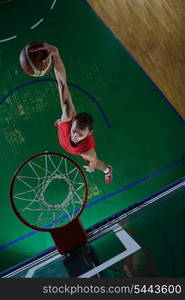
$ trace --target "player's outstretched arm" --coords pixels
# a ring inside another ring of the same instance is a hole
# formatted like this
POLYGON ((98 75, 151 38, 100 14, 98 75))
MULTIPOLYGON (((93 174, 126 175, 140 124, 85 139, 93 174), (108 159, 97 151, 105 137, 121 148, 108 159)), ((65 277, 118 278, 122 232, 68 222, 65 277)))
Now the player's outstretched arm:
POLYGON ((40 42, 37 49, 34 46, 33 52, 36 51, 43 49, 47 51, 48 53, 47 59, 52 56, 54 63, 54 69, 56 78, 58 85, 59 94, 60 98, 60 102, 62 111, 62 115, 61 120, 64 122, 70 120, 74 116, 76 115, 76 111, 73 104, 71 95, 68 88, 67 83, 66 72, 64 64, 60 56, 59 51, 56 47, 47 43, 43 43, 42 47, 41 45, 40 47, 40 42))
POLYGON ((85 152, 81 154, 82 158, 86 161, 88 161, 89 165, 84 166, 87 172, 92 173, 90 172, 94 172, 95 169, 99 169, 100 170, 104 173, 105 177, 105 183, 108 184, 112 181, 112 166, 108 165, 107 165, 102 161, 98 159, 96 153, 94 149, 92 149, 90 150, 85 152))
POLYGON ((67 84, 62 80, 61 79, 60 74, 55 68, 55 75, 57 80, 59 93, 60 101, 62 112, 62 114, 61 121, 65 122, 70 120, 76 115, 76 111, 72 101, 72 98, 70 92, 69 92, 67 84))
POLYGON ((54 69, 56 78, 58 85, 59 94, 60 98, 61 110, 62 108, 62 114, 61 121, 65 122, 71 119, 76 115, 76 111, 73 104, 71 95, 68 88, 67 81, 66 70, 59 53, 59 50, 55 47, 46 43, 44 43, 45 48, 48 52, 50 54, 48 55, 53 57, 54 63, 54 69))
POLYGON ((91 173, 92 171, 93 173, 97 163, 97 158, 96 151, 93 149, 90 150, 85 152, 81 154, 81 156, 84 160, 89 162, 89 165, 83 167, 85 168, 87 172, 91 173))

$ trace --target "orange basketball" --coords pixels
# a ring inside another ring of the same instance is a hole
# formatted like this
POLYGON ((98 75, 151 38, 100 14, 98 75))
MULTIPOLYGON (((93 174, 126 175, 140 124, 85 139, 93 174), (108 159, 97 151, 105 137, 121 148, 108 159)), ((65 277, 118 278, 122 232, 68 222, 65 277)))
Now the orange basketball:
POLYGON ((48 55, 48 51, 41 49, 42 50, 36 50, 36 49, 43 46, 43 42, 31 42, 31 43, 27 45, 21 50, 20 57, 20 63, 23 70, 28 74, 32 76, 39 77, 43 76, 49 72, 51 67, 52 63, 51 57, 47 59, 48 55), (33 49, 37 51, 32 52, 29 50, 33 49))

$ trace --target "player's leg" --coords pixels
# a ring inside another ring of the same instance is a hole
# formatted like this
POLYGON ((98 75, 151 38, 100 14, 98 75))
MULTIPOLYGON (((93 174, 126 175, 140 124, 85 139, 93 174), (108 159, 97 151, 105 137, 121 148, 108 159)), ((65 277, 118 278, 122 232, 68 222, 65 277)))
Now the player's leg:
POLYGON ((111 182, 112 180, 112 166, 108 165, 107 165, 102 161, 98 159, 97 160, 95 168, 100 170, 104 172, 105 176, 105 183, 107 183, 107 184, 111 182))

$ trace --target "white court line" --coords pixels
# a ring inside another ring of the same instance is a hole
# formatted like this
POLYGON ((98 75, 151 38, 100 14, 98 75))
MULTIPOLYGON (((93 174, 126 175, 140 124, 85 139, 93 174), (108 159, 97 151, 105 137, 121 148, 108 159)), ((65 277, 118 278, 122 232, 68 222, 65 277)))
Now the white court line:
POLYGON ((128 256, 132 254, 141 248, 129 234, 119 226, 119 228, 117 225, 117 227, 114 231, 117 236, 120 240, 126 249, 126 250, 103 263, 87 272, 79 276, 78 278, 89 278, 95 275, 111 266, 128 256))
POLYGON ((45 260, 50 259, 48 258, 52 257, 58 253, 58 251, 56 250, 52 251, 51 253, 47 254, 43 257, 41 257, 25 265, 24 265, 21 267, 11 272, 4 276, 2 276, 2 278, 6 278, 15 277, 15 275, 19 274, 20 272, 27 271, 33 267, 40 262, 40 263, 44 261, 45 260))
POLYGON ((29 28, 31 29, 31 30, 38 26, 42 21, 43 23, 44 18, 41 18, 39 21, 29 28))
MULTIPOLYGON (((118 225, 114 226, 115 229, 113 230, 126 249, 126 250, 103 263, 87 272, 79 276, 79 278, 88 278, 93 276, 113 265, 128 256, 135 252, 141 248, 129 234, 118 225)), ((35 272, 41 268, 45 266, 59 258, 61 258, 61 254, 56 254, 56 255, 45 261, 35 266, 30 269, 29 270, 25 276, 25 278, 32 278, 35 272)))
POLYGON ((54 7, 56 3, 56 0, 54 0, 50 8, 52 10, 54 7))
POLYGON ((14 36, 1 40, 0 39, 0 43, 8 41, 13 39, 17 37, 15 34, 14 36))
MULTIPOLYGON (((13 36, 12 36, 8 38, 0 40, 0 44, 1 43, 14 39, 18 37, 15 35, 13 36)), ((39 21, 30 27, 31 30, 35 28, 42 22, 43 22, 44 18, 41 18, 39 21)), ((50 8, 52 11, 55 5, 57 0, 54 0, 50 7, 50 8)))
POLYGON ((54 261, 57 259, 62 257, 61 254, 58 254, 53 257, 37 265, 29 270, 25 276, 25 278, 32 278, 34 274, 37 270, 54 261))

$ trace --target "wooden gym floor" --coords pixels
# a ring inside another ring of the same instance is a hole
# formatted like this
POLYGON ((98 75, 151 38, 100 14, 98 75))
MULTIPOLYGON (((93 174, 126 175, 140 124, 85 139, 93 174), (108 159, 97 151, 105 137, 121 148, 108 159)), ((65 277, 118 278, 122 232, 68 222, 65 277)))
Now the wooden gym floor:
POLYGON ((88 2, 124 45, 167 98, 185 121, 185 92, 184 88, 185 68, 185 17, 185 2, 181 0, 97 0, 88 0, 88 2))

